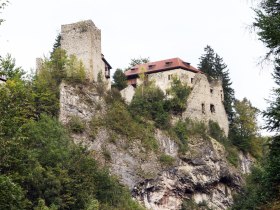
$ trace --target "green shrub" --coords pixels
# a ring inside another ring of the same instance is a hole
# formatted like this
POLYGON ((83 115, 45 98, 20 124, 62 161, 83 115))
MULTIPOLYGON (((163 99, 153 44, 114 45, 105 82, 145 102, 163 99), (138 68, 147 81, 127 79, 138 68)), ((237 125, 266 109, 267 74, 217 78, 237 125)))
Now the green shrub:
POLYGON ((169 121, 170 117, 168 111, 169 110, 166 110, 165 102, 166 104, 165 96, 162 90, 154 85, 153 83, 149 83, 145 85, 143 84, 136 88, 136 91, 131 103, 130 102, 129 108, 130 112, 134 115, 138 115, 154 121, 156 126, 160 128, 168 128, 169 126, 169 121))
POLYGON ((265 181, 265 172, 263 168, 259 168, 255 167, 256 168, 253 168, 251 173, 246 179, 246 184, 240 194, 234 196, 234 204, 232 208, 234 210, 260 209, 256 207, 262 206, 261 205, 261 204, 265 199, 265 191, 266 191, 264 183, 265 181))
POLYGON ((226 143, 222 144, 225 146, 225 149, 227 153, 226 156, 227 159, 233 166, 238 167, 239 163, 238 151, 236 147, 230 143, 226 143))
POLYGON ((225 147, 226 153, 226 157, 229 162, 230 163, 236 167, 238 166, 239 162, 238 151, 237 149, 232 143, 225 135, 223 129, 221 129, 218 123, 211 120, 210 120, 208 125, 209 127, 208 132, 211 137, 218 141, 225 147))
POLYGON ((186 121, 187 129, 190 134, 191 135, 196 136, 200 136, 204 139, 206 140, 208 139, 207 128, 206 124, 203 122, 194 120, 186 119, 186 121))
POLYGON ((124 101, 121 95, 119 90, 115 88, 111 88, 111 90, 107 91, 106 95, 105 96, 105 102, 109 105, 115 102, 116 101, 124 102, 124 101))
POLYGON ((106 148, 102 148, 102 154, 105 160, 107 161, 111 161, 112 160, 110 151, 106 148))
POLYGON ((66 75, 66 79, 68 82, 77 83, 84 83, 86 79, 86 77, 85 68, 82 62, 83 61, 78 60, 76 56, 72 55, 70 55, 70 56, 66 63, 65 68, 66 75))
POLYGON ((209 132, 208 130, 210 136, 220 142, 223 142, 227 140, 224 132, 223 129, 221 129, 218 123, 211 120, 210 120, 208 124, 209 128, 209 132))
POLYGON ((102 121, 105 121, 101 118, 97 117, 93 117, 90 122, 89 125, 89 129, 88 133, 92 140, 94 140, 95 139, 99 128, 103 126, 104 126, 104 122, 102 121))
POLYGON ((84 132, 86 127, 84 122, 77 116, 72 116, 69 121, 68 124, 69 129, 73 132, 76 133, 82 133, 84 132))
POLYGON ((9 177, 2 175, 0 175, 0 209, 6 210, 11 209, 15 209, 22 210, 27 208, 28 202, 25 198, 25 194, 22 188, 17 184, 12 181, 9 177))
POLYGON ((186 119, 185 121, 180 120, 173 126, 168 130, 169 134, 176 140, 177 138, 177 142, 179 146, 179 153, 183 154, 187 151, 188 147, 188 141, 189 137, 197 136, 201 136, 203 139, 207 140, 208 138, 207 129, 206 125, 202 122, 196 121, 194 121, 190 119, 186 119))
POLYGON ((132 117, 131 113, 128 110, 126 104, 120 101, 116 101, 115 103, 111 104, 111 105, 108 110, 104 119, 105 121, 105 126, 116 133, 125 136, 128 141, 131 142, 134 140, 141 140, 143 146, 147 148, 148 149, 157 150, 158 146, 154 136, 154 129, 155 129, 151 124, 143 122, 140 123, 139 121, 132 117))
POLYGON ((189 95, 191 91, 190 87, 189 87, 185 84, 183 84, 179 78, 175 77, 174 76, 171 85, 171 86, 167 91, 167 93, 171 96, 168 100, 168 105, 171 110, 172 110, 173 114, 177 115, 178 114, 182 114, 186 109, 186 103, 189 95))
POLYGON ((104 81, 103 79, 103 75, 100 71, 98 74, 97 80, 94 84, 97 94, 101 97, 104 97, 107 89, 107 85, 104 81))
POLYGON ((173 130, 175 133, 177 137, 180 141, 179 142, 179 152, 183 154, 187 151, 188 145, 188 133, 186 125, 186 123, 180 120, 174 125, 173 130))
POLYGON ((172 156, 164 154, 162 154, 161 156, 160 154, 159 160, 162 165, 162 166, 166 167, 170 167, 174 165, 175 160, 172 156))

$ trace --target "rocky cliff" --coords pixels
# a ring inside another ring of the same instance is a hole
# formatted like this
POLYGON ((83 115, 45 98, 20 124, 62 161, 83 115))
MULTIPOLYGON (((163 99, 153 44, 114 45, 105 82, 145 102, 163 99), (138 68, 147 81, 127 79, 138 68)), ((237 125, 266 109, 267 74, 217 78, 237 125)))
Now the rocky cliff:
MULTIPOLYGON (((232 205, 233 201, 233 194, 239 191, 243 183, 242 173, 248 173, 252 163, 251 158, 240 153, 239 158, 240 166, 236 167, 232 166, 227 160, 227 152, 224 147, 219 142, 212 138, 199 135, 190 136, 188 143, 188 151, 183 155, 178 152, 179 147, 175 140, 166 132, 156 129, 152 133, 158 146, 156 150, 147 149, 143 144, 140 139, 133 139, 133 141, 128 141, 128 137, 113 131, 106 125, 107 121, 102 122, 102 116, 106 115, 107 107, 105 102, 100 95, 96 95, 96 87, 88 88, 84 86, 75 86, 62 83, 60 101, 61 105, 60 120, 66 125, 72 116, 77 116, 85 123, 86 129, 80 133, 73 133, 73 137, 76 143, 80 143, 86 146, 92 153, 93 157, 103 164, 109 167, 112 174, 118 177, 122 183, 128 186, 132 193, 133 197, 144 205, 147 209, 160 210, 172 210, 181 209, 182 203, 187 202, 196 203, 197 207, 202 209, 206 206, 212 209, 226 209, 232 205), (94 137, 92 133, 93 126, 90 126, 92 119, 98 117, 101 122, 94 127, 94 137)), ((124 127, 128 125, 123 124, 124 127)))

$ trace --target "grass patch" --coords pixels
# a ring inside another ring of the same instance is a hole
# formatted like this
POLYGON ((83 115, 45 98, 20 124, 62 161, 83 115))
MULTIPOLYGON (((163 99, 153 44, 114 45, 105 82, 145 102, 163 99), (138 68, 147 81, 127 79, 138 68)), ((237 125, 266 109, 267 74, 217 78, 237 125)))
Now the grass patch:
POLYGON ((124 102, 116 100, 115 102, 111 101, 107 108, 107 111, 105 115, 101 117, 95 117, 90 121, 89 130, 89 136, 94 140, 100 127, 104 127, 108 129, 110 142, 116 143, 118 135, 125 137, 124 139, 127 140, 127 149, 131 143, 137 140, 140 140, 145 149, 156 151, 158 150, 158 145, 156 140, 154 136, 155 127, 150 123, 143 121, 138 120, 140 119, 135 119, 128 110, 127 106, 124 102))
POLYGON ((238 167, 239 162, 238 151, 237 149, 225 135, 224 131, 221 129, 218 123, 211 120, 209 122, 209 128, 208 132, 210 136, 219 142, 225 147, 226 153, 226 157, 229 163, 231 163, 233 166, 238 167))
POLYGON ((109 150, 107 148, 103 147, 102 150, 102 154, 106 162, 110 162, 112 159, 111 154, 109 150))
POLYGON ((175 139, 176 143, 178 143, 179 147, 179 153, 181 154, 185 154, 188 149, 188 139, 192 136, 199 136, 203 138, 204 139, 209 139, 207 133, 207 128, 205 124, 201 122, 190 120, 192 119, 188 119, 184 120, 180 120, 173 126, 168 130, 169 135, 174 139, 175 139))
POLYGON ((74 133, 83 133, 85 130, 86 126, 84 122, 77 116, 71 116, 69 121, 68 124, 68 128, 74 133))
POLYGON ((184 200, 183 202, 180 210, 202 210, 200 209, 207 210, 211 210, 211 208, 209 208, 206 201, 203 201, 198 204, 197 203, 196 204, 194 200, 190 199, 191 200, 184 200))
POLYGON ((160 154, 159 160, 162 166, 165 167, 169 167, 173 166, 175 162, 175 158, 174 158, 171 156, 166 154, 162 154, 161 156, 160 154))

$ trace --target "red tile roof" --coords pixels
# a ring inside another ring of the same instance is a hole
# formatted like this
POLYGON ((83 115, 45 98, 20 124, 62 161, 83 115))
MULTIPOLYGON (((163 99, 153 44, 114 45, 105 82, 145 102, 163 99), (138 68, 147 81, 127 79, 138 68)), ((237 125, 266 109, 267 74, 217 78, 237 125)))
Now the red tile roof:
POLYGON ((190 65, 190 63, 184 61, 179 58, 171 58, 173 59, 160 60, 162 61, 151 62, 144 64, 137 65, 125 72, 125 74, 127 77, 134 76, 138 75, 141 71, 142 68, 144 67, 144 68, 148 74, 151 73, 159 72, 169 70, 181 68, 182 69, 194 72, 195 73, 202 73, 201 71, 190 65))

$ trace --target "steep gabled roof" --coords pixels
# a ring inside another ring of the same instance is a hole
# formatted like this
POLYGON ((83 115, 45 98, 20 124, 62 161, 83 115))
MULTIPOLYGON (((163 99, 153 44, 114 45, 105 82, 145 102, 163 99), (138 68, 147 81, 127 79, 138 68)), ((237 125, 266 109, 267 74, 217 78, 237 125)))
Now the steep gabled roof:
POLYGON ((137 65, 125 72, 125 74, 127 77, 134 76, 138 75, 141 71, 142 67, 143 68, 147 71, 144 73, 154 73, 169 70, 181 68, 182 69, 196 73, 202 73, 201 71, 190 65, 190 63, 184 61, 179 58, 171 58, 173 59, 168 59, 154 62, 150 62, 145 64, 137 65))

